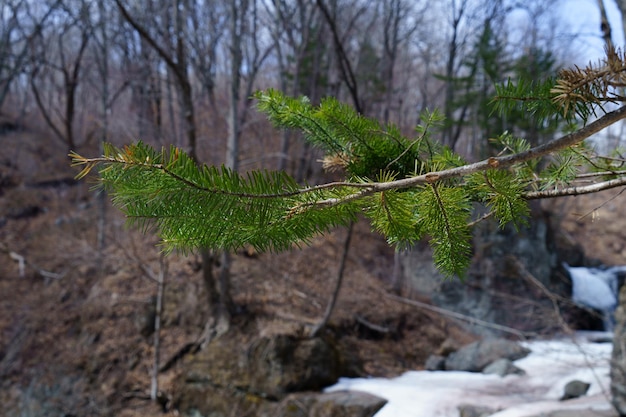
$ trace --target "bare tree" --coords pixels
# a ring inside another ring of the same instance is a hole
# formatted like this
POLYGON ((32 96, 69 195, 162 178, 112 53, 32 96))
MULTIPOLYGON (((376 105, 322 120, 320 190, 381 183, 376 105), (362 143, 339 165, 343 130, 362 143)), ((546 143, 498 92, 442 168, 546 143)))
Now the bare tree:
POLYGON ((622 27, 624 32, 624 36, 626 39, 626 0, 615 0, 615 2, 620 12, 622 23, 622 27))
POLYGON ((76 142, 74 129, 74 122, 76 115, 76 103, 79 85, 82 79, 81 72, 85 53, 93 34, 92 28, 87 19, 88 11, 88 4, 82 1, 74 5, 64 4, 59 13, 55 16, 61 23, 56 27, 46 33, 40 32, 35 37, 31 51, 31 60, 30 83, 35 101, 45 121, 59 140, 67 145, 68 150, 76 149, 76 142), (63 112, 58 111, 56 107, 63 107, 63 112), (61 92, 57 97, 55 92, 61 92))
POLYGON ((382 118, 385 122, 389 122, 392 103, 394 96, 394 72, 398 58, 399 50, 410 38, 417 28, 420 23, 417 17, 412 23, 408 23, 408 16, 423 16, 426 8, 426 5, 420 10, 416 10, 412 9, 412 3, 405 0, 386 0, 381 3, 382 13, 383 48, 384 56, 382 62, 384 63, 381 76, 385 84, 385 97, 382 118))
POLYGON ((25 0, 1 0, 0 9, 4 13, 0 30, 0 109, 8 94, 12 83, 18 76, 26 71, 33 41, 42 31, 51 15, 55 12, 59 5, 60 0, 43 7, 43 13, 37 13, 30 2, 25 0))
MULTIPOLYGON (((281 0, 273 0, 271 5, 265 4, 271 17, 271 31, 279 72, 279 82, 281 90, 294 96, 305 94, 310 96, 312 91, 304 91, 306 73, 308 72, 309 79, 314 79, 312 87, 318 87, 317 76, 320 59, 312 56, 325 46, 324 42, 312 42, 315 38, 320 36, 320 29, 318 9, 311 3, 301 0, 294 2, 289 2, 281 0), (307 63, 313 63, 311 72, 306 70, 307 63), (315 46, 314 51, 310 50, 313 43, 315 46)), ((286 170, 289 157, 290 144, 293 132, 284 130, 282 134, 278 163, 278 170, 286 170)))
POLYGON ((217 55, 219 46, 222 41, 228 21, 228 9, 218 1, 207 1, 187 0, 191 2, 188 8, 190 24, 188 31, 190 63, 195 75, 200 82, 203 92, 207 97, 214 114, 217 114, 215 94, 218 59, 217 55))
MULTIPOLYGON (((271 45, 264 48, 260 44, 260 33, 257 0, 233 0, 230 4, 229 24, 230 34, 229 50, 230 66, 229 89, 229 106, 227 118, 228 132, 227 131, 225 166, 234 171, 239 171, 240 143, 242 128, 246 121, 250 104, 250 98, 257 75, 264 61, 271 51, 271 45)), ((230 253, 224 251, 221 255, 221 265, 218 280, 219 303, 216 312, 219 322, 224 324, 229 322, 234 309, 230 287, 230 271, 232 259, 230 253)))
POLYGON ((353 233, 354 224, 352 222, 347 229, 340 261, 336 277, 335 278, 335 285, 330 297, 324 314, 315 326, 311 329, 310 334, 311 337, 316 337, 319 333, 328 323, 336 304, 343 281, 345 269, 347 262, 349 250, 353 233))
MULTIPOLYGON (((353 104, 355 108, 358 112, 362 112, 363 108, 359 94, 359 87, 353 63, 351 61, 343 39, 344 35, 340 33, 339 24, 337 13, 338 8, 336 0, 332 3, 333 8, 326 4, 324 0, 316 0, 316 3, 322 14, 330 30, 337 60, 337 66, 340 72, 342 80, 347 88, 353 104)), ((366 9, 360 6, 346 25, 346 33, 354 25, 359 15, 363 13, 366 9)))
MULTIPOLYGON (((605 45, 610 46, 612 45, 611 31, 611 27, 608 18, 605 6, 603 0, 596 0, 600 11, 600 18, 601 20, 600 25, 600 29, 605 45)), ((624 2, 617 1, 618 8, 624 6, 624 2)))
MULTIPOLYGON (((447 61, 445 69, 445 78, 446 79, 444 113, 445 117, 448 121, 452 120, 453 103, 455 99, 455 87, 452 81, 458 70, 460 50, 461 35, 460 31, 461 23, 468 12, 469 4, 468 0, 460 0, 459 5, 456 0, 450 0, 450 8, 451 12, 450 21, 450 26, 451 32, 448 43, 447 52, 447 61)), ((442 142, 446 145, 453 149, 460 135, 460 128, 454 129, 452 124, 448 124, 443 133, 442 142)))
MULTIPOLYGON (((187 3, 182 0, 175 0, 172 6, 174 16, 172 24, 167 33, 160 33, 162 39, 158 39, 148 28, 150 23, 141 22, 120 0, 115 0, 122 16, 136 31, 143 40, 155 51, 171 73, 174 79, 180 99, 181 111, 187 138, 187 145, 190 156, 197 160, 197 131, 192 82, 189 72, 189 62, 188 49, 186 41, 186 24, 187 3)), ((152 22, 153 26, 159 22, 152 22)))
MULTIPOLYGON (((119 0, 115 0, 121 14, 140 36, 158 55, 175 81, 176 91, 180 99, 182 117, 185 125, 189 154, 193 159, 197 159, 197 131, 192 78, 190 72, 190 57, 188 16, 193 13, 193 8, 188 0, 173 0, 172 7, 174 12, 173 20, 166 26, 166 30, 157 30, 154 34, 150 29, 150 23, 140 21, 140 15, 136 16, 119 0)), ((217 283, 214 276, 213 265, 215 261, 214 254, 207 250, 201 250, 203 279, 210 307, 210 314, 198 344, 203 345, 211 341, 213 337, 228 330, 232 301, 230 297, 229 278, 226 274, 229 270, 229 260, 226 254, 223 260, 222 273, 217 283)), ((204 76, 204 87, 211 90, 213 85, 211 76, 207 61, 196 59, 196 68, 202 70, 209 70, 204 76)), ((199 41, 203 36, 199 33, 195 33, 194 45, 198 48, 202 48, 205 44, 199 41)), ((192 28, 199 29, 196 19, 191 18, 192 28)), ((236 169, 236 161, 237 149, 234 149, 235 161, 231 168, 236 169)), ((163 19, 168 20, 170 14, 166 13, 163 19)), ((195 54, 201 54, 205 51, 195 50, 195 54)), ((152 25, 157 24, 153 20, 152 25)))
MULTIPOLYGON (((111 11, 103 1, 98 3, 97 13, 91 13, 91 16, 97 16, 97 20, 91 23, 94 35, 92 41, 96 46, 93 50, 97 76, 97 90, 99 93, 99 148, 102 153, 104 151, 103 144, 109 141, 109 131, 110 115, 114 101, 127 84, 125 82, 116 93, 111 94, 111 81, 110 62, 112 58, 110 53, 111 45, 111 11)), ((104 189, 98 193, 97 202, 98 217, 97 226, 97 250, 101 252, 105 245, 106 215, 106 195, 104 189)))
MULTIPOLYGON (((240 118, 239 112, 241 81, 241 76, 243 56, 242 44, 245 30, 246 14, 250 5, 249 0, 232 0, 230 6, 229 24, 230 28, 230 49, 229 107, 227 119, 228 129, 226 145, 225 166, 233 171, 237 171, 239 167, 240 118)), ((219 302, 216 311, 218 319, 227 324, 233 311, 233 303, 230 288, 230 279, 231 257, 229 252, 225 251, 221 255, 221 267, 218 279, 219 302)))

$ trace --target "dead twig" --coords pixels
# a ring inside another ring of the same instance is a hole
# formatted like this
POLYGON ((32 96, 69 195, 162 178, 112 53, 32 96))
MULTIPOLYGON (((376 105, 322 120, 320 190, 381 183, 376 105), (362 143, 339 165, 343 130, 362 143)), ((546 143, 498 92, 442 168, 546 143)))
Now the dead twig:
POLYGON ((431 305, 414 300, 398 296, 388 293, 384 293, 385 296, 395 301, 401 302, 421 309, 433 312, 448 317, 470 323, 471 324, 493 329, 515 335, 523 340, 537 336, 537 334, 533 332, 526 332, 506 326, 486 321, 459 313, 455 312, 431 305))
POLYGON ((25 267, 27 266, 34 270, 36 273, 45 278, 57 279, 61 279, 65 276, 66 272, 61 273, 57 273, 51 272, 41 268, 34 263, 27 260, 27 258, 15 252, 10 250, 6 244, 0 242, 0 252, 6 253, 10 258, 18 263, 18 273, 20 278, 25 278, 25 267))
POLYGON ((571 302, 565 298, 558 295, 551 291, 532 274, 524 266, 516 257, 510 256, 508 260, 512 263, 520 277, 526 280, 535 286, 551 301, 556 319, 565 333, 570 335, 574 333, 573 329, 567 324, 561 313, 559 302, 571 302))
POLYGON ((572 301, 556 294, 551 291, 527 270, 523 264, 516 258, 512 256, 509 259, 514 265, 519 275, 539 288, 552 303, 558 321, 563 330, 570 338, 572 342, 583 356, 588 369, 590 370, 601 389, 603 395, 610 401, 610 396, 606 388, 603 384, 593 365, 589 359, 588 355, 580 344, 576 339, 575 332, 565 321, 560 311, 559 301, 574 305, 572 301))
POLYGON ((392 330, 386 327, 378 325, 369 321, 363 317, 358 314, 354 316, 356 321, 356 322, 373 331, 377 333, 386 334, 388 334, 392 332, 392 330))

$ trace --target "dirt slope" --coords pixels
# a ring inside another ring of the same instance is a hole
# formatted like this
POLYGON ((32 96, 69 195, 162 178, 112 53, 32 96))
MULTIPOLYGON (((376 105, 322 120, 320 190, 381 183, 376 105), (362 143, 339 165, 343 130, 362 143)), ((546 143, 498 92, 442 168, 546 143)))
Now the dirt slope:
MULTIPOLYGON (((159 271, 157 239, 125 228, 120 213, 108 207, 107 247, 100 253, 95 247, 97 212, 91 184, 75 183, 64 150, 40 146, 42 139, 30 131, 1 136, 3 150, 0 161, 0 400, 7 415, 83 415, 152 416, 161 409, 147 400, 153 356, 153 336, 148 333, 156 287, 146 270, 159 271), (25 261, 22 275, 18 258, 25 261)), ((393 251, 380 236, 371 233, 366 222, 360 222, 355 229, 340 298, 328 329, 338 337, 345 350, 361 358, 363 374, 392 376, 408 369, 419 369, 430 352, 472 340, 447 320, 385 298, 393 263, 393 251), (357 322, 364 320, 389 330, 388 334, 374 332, 357 322)), ((262 332, 283 331, 301 332, 322 317, 336 276, 345 229, 315 239, 310 247, 279 254, 235 254, 233 266, 233 296, 241 314, 256 319, 262 332)), ((163 362, 177 353, 184 344, 195 341, 202 329, 207 312, 197 256, 173 255, 169 257, 164 304, 161 356, 163 362)), ((159 381, 166 398, 177 369, 159 375, 159 381)))
MULTIPOLYGON (((124 228, 121 214, 108 207, 107 247, 101 252, 95 249, 97 212, 90 184, 75 183, 64 150, 51 148, 36 132, 25 131, 2 136, 0 160, 0 398, 6 415, 83 415, 154 416, 162 410, 147 400, 153 356, 153 339, 149 332, 152 302, 157 288, 145 270, 159 271, 157 239, 124 228), (22 275, 18 255, 25 261, 22 275)), ((371 233, 365 221, 356 226, 344 284, 330 327, 346 349, 363 359, 362 373, 387 377, 409 369, 419 369, 428 355, 471 341, 471 337, 443 318, 385 298, 393 267, 393 251, 380 236, 371 233), (389 330, 388 334, 379 334, 358 323, 362 319, 389 330)), ((233 266, 233 295, 240 312, 259 321, 259 331, 302 331, 322 316, 332 289, 346 232, 340 230, 314 240, 310 247, 279 254, 236 253, 233 266)), ((626 264, 626 194, 615 190, 593 196, 572 198, 545 202, 570 239, 584 246, 588 255, 608 264, 626 264)), ((181 347, 199 337, 207 312, 197 257, 173 255, 168 258, 161 350, 162 362, 172 357, 181 347)), ((158 376, 167 397, 177 367, 158 376)))

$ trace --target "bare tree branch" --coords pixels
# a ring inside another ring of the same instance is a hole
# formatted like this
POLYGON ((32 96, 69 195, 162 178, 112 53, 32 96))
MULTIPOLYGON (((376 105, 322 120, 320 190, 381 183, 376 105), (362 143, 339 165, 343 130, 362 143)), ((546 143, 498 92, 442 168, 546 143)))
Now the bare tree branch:
POLYGON ((622 177, 597 183, 581 186, 573 186, 560 189, 555 189, 540 191, 535 191, 524 193, 523 197, 529 200, 550 198, 566 196, 574 196, 594 193, 626 185, 626 177, 622 177))

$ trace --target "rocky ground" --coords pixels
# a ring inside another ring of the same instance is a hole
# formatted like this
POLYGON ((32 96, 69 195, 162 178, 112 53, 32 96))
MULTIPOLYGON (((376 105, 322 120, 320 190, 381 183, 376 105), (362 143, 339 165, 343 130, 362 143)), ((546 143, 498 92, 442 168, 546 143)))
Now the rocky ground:
MULTIPOLYGON (((78 415, 153 416, 159 413, 176 415, 173 405, 183 367, 176 365, 158 376, 164 404, 156 404, 148 400, 154 353, 151 325, 156 284, 151 276, 159 272, 159 251, 156 238, 125 228, 120 214, 108 206, 106 246, 101 252, 96 247, 96 195, 85 182, 75 183, 65 150, 42 141, 37 132, 21 131, 0 135, 3 152, 0 156, 0 399, 5 415, 51 416, 78 415)), ((371 233, 365 221, 356 226, 341 294, 326 335, 334 340, 344 356, 355 360, 351 372, 362 375, 393 376, 409 369, 420 369, 431 353, 447 353, 475 339, 451 320, 387 297, 393 266, 393 251, 380 236, 371 233)), ((245 323, 242 338, 281 333, 299 337, 323 315, 337 271, 345 229, 315 239, 310 247, 278 254, 237 253, 232 264, 233 295, 240 312, 234 323, 245 323)), ((612 264, 626 263, 626 217, 621 213, 626 197, 613 191, 589 198, 574 198, 547 203, 572 240, 581 244, 600 261, 612 264)), ((166 258, 167 267, 160 357, 163 364, 198 337, 208 316, 197 256, 174 254, 166 258)))

